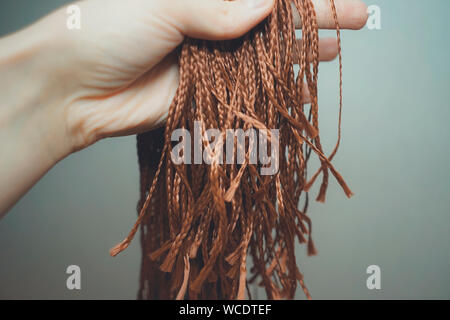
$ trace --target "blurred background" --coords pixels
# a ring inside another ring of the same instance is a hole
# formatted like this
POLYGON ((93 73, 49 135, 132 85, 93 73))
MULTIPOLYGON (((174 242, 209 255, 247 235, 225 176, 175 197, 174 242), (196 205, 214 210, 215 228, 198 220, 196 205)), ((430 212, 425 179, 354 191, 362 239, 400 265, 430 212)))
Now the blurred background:
MULTIPOLYGON (((365 0, 367 5, 377 5, 381 10, 381 30, 343 31, 344 94, 343 137, 340 149, 334 163, 356 195, 348 200, 335 181, 331 180, 326 204, 312 203, 309 213, 313 221, 314 237, 319 255, 307 258, 305 246, 297 247, 297 259, 313 298, 318 299, 450 299, 450 156, 448 140, 450 136, 450 64, 449 21, 450 0, 365 0), (368 290, 366 268, 377 264, 381 269, 381 290, 368 290)), ((0 299, 136 299, 140 262, 140 243, 136 241, 118 257, 110 258, 108 250, 125 236, 135 221, 139 179, 135 136, 105 140, 60 162, 0 221, 0 299), (73 264, 81 267, 81 290, 66 289, 66 268, 73 264)), ((321 133, 326 150, 331 151, 336 139, 338 102, 338 66, 337 61, 320 65, 319 94, 321 133)), ((0 0, 0 36, 16 31, 69 1, 63 0, 0 0)), ((262 291, 253 288, 255 297, 264 298, 262 291)), ((322 36, 334 35, 333 31, 323 31, 322 36)), ((297 298, 304 299, 300 291, 297 298)))

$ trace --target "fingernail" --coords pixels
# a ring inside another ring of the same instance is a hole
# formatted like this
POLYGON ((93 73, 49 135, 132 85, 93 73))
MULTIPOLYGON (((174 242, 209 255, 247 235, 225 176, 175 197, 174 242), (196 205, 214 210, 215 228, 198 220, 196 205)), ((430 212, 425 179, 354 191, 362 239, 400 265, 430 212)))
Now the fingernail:
POLYGON ((271 4, 271 0, 245 0, 245 1, 247 5, 250 9, 256 9, 268 7, 267 6, 270 2, 271 4))

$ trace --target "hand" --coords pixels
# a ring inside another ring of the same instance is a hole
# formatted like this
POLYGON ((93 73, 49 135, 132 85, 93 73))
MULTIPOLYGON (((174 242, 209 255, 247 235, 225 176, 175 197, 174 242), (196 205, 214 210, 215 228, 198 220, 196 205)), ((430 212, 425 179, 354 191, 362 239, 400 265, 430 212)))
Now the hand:
MULTIPOLYGON (((58 161, 74 151, 87 147, 101 138, 138 133, 149 130, 163 123, 178 84, 178 67, 174 50, 186 36, 211 40, 224 40, 240 37, 265 18, 271 11, 274 0, 238 0, 232 1, 208 0, 86 0, 74 3, 81 8, 81 30, 67 30, 66 25, 67 14, 65 8, 55 12, 25 30, 0 40, 0 89, 4 105, 0 111, 0 140, 5 155, 0 160, 0 213, 6 211, 36 181, 58 161), (15 181, 13 186, 6 183, 14 177, 15 181)), ((341 29, 361 29, 367 20, 367 8, 360 0, 337 0, 336 5, 341 29)), ((320 28, 335 28, 328 0, 313 0, 320 28)), ((334 59, 337 54, 337 44, 335 39, 323 39, 320 43, 320 60, 325 61, 334 59)), ((295 23, 299 25, 298 14, 295 23)))

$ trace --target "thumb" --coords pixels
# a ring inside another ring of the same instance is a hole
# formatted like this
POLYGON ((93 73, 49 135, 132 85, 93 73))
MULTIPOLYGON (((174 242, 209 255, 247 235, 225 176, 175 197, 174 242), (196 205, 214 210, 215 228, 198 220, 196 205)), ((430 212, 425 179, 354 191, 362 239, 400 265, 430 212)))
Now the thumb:
POLYGON ((225 40, 239 37, 243 35, 264 19, 271 11, 274 4, 274 0, 236 0, 232 1, 220 0, 176 0, 172 1, 162 0, 165 3, 170 4, 170 16, 173 17, 175 25, 183 34, 193 38, 197 38, 209 40, 225 40))

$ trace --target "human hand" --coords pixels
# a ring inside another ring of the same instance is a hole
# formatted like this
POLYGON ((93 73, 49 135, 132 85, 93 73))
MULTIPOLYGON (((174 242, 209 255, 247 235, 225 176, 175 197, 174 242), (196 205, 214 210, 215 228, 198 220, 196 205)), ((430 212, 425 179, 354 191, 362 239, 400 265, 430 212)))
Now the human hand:
MULTIPOLYGON (((0 196, 0 212, 4 211, 55 163, 74 151, 84 148, 105 137, 133 134, 149 130, 163 123, 178 84, 178 65, 174 51, 186 36, 211 40, 224 40, 240 37, 265 18, 271 11, 274 0, 237 0, 233 1, 209 0, 86 0, 74 3, 81 9, 81 30, 68 30, 66 26, 67 14, 65 8, 56 11, 25 30, 0 40, 0 86, 4 102, 8 107, 0 110, 0 141, 5 141, 8 156, 1 160, 0 180, 8 181, 8 177, 20 176, 14 186, 0 196), (31 166, 25 160, 34 156, 35 164, 31 166), (44 150, 38 154, 30 152, 34 150, 44 150)), ((335 1, 341 29, 358 29, 363 27, 367 18, 367 7, 359 0, 342 0, 335 1)), ((335 24, 331 11, 329 0, 312 0, 316 10, 319 28, 334 28, 335 24)), ((337 44, 335 39, 321 39, 320 44, 320 61, 333 60, 337 54, 337 44)), ((296 26, 301 24, 296 14, 296 26)))
MULTIPOLYGON (((66 65, 60 66, 62 83, 70 83, 71 99, 67 104, 67 123, 78 140, 74 141, 75 149, 82 148, 104 137, 132 134, 150 130, 164 121, 178 84, 178 69, 176 55, 173 51, 183 40, 185 36, 214 40, 222 40, 240 37, 269 14, 273 5, 274 0, 242 0, 234 1, 208 0, 133 0, 129 1, 113 0, 88 0, 78 2, 82 16, 82 28, 78 31, 63 30, 58 32, 54 41, 64 43, 63 47, 66 65)), ((337 1, 338 14, 342 28, 360 29, 366 21, 366 6, 358 0, 337 1)), ((320 28, 334 28, 335 24, 331 12, 329 0, 314 0, 320 28)), ((321 60, 331 60, 337 56, 337 45, 335 39, 322 39, 321 44, 321 60)), ((63 11, 54 16, 52 30, 63 24, 58 20, 66 17, 63 11)), ((297 25, 301 23, 297 15, 297 25)))

